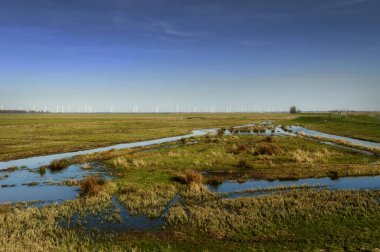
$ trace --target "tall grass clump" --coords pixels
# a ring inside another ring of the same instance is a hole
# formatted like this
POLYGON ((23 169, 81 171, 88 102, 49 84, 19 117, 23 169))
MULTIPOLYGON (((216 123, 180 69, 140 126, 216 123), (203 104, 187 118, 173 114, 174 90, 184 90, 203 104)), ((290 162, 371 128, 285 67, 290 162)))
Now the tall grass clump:
POLYGON ((247 151, 249 148, 250 147, 242 144, 237 144, 233 143, 232 145, 228 146, 227 151, 228 152, 234 154, 239 154, 239 153, 247 151))
POLYGON ((84 197, 91 196, 95 196, 99 194, 102 190, 102 188, 105 182, 104 180, 97 178, 94 176, 89 176, 79 182, 80 191, 80 195, 84 197))
POLYGON ((112 161, 112 164, 116 167, 125 168, 129 168, 130 166, 130 165, 127 159, 122 157, 118 157, 112 161))
POLYGON ((253 152, 257 155, 274 155, 280 152, 279 148, 278 147, 273 145, 269 143, 258 143, 255 148, 255 152, 253 152))
POLYGON ((69 161, 66 159, 60 159, 58 160, 53 160, 49 166, 49 169, 52 171, 58 171, 62 170, 66 168, 70 165, 69 161))
POLYGON ((41 176, 45 175, 47 167, 45 166, 43 166, 39 168, 39 173, 41 176))
POLYGON ((314 152, 308 151, 306 150, 298 149, 290 153, 291 156, 293 160, 299 163, 307 163, 312 164, 318 161, 325 161, 328 157, 332 155, 332 153, 326 148, 322 148, 324 149, 314 152))
POLYGON ((175 177, 174 180, 183 184, 203 184, 204 179, 202 174, 198 171, 192 170, 188 170, 183 173, 175 177))

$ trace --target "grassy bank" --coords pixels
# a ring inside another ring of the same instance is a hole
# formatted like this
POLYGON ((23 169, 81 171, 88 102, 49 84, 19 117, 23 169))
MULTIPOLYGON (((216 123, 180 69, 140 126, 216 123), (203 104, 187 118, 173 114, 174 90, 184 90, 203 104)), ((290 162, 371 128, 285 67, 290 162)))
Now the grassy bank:
POLYGON ((292 118, 292 116, 285 114, 239 114, 234 114, 41 114, 0 114, 0 161, 3 161, 39 155, 64 152, 87 149, 121 143, 132 142, 184 134, 189 132, 194 129, 221 127, 226 127, 234 125, 240 125, 265 120, 274 120, 292 118))
POLYGON ((330 116, 329 114, 304 114, 306 115, 301 115, 294 119, 291 120, 287 120, 280 122, 286 125, 294 125, 299 124, 307 128, 327 133, 332 134, 349 137, 371 141, 380 142, 380 117, 377 115, 366 114, 360 115, 338 115, 334 114, 330 116))

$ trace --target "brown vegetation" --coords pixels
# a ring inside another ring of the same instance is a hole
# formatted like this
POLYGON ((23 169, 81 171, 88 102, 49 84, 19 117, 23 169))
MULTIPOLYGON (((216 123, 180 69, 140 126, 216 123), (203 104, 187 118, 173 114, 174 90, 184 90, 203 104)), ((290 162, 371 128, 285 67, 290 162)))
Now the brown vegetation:
POLYGON ((52 171, 58 171, 62 170, 66 168, 70 165, 69 161, 66 159, 60 159, 58 160, 53 160, 49 166, 49 169, 52 171))
POLYGON ((274 155, 280 152, 280 148, 272 144, 268 143, 260 143, 256 145, 255 150, 255 154, 258 155, 274 155))
POLYGON ((99 194, 102 190, 102 186, 104 185, 104 180, 98 178, 94 176, 89 176, 79 182, 80 190, 80 195, 85 197, 90 196, 95 196, 99 194))
POLYGON ((202 184, 204 180, 203 175, 198 171, 192 170, 188 170, 183 173, 175 177, 175 181, 185 184, 202 184))

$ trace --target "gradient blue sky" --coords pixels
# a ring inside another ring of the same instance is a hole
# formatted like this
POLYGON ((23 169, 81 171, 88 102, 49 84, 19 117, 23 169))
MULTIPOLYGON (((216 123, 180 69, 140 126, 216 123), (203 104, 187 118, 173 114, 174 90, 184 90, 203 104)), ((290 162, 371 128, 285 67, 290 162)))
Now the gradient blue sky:
POLYGON ((272 110, 288 109, 293 104, 305 110, 351 109, 364 110, 380 110, 380 0, 210 0, 189 1, 177 0, 0 0, 0 103, 7 108, 31 108, 34 104, 38 110, 46 106, 53 112, 57 105, 71 111, 84 110, 84 105, 91 105, 94 111, 109 111, 109 106, 113 105, 116 111, 131 111, 134 104, 147 111, 158 104, 160 111, 169 111, 178 105, 182 111, 195 107, 203 110, 212 106, 217 110, 223 109, 272 110))

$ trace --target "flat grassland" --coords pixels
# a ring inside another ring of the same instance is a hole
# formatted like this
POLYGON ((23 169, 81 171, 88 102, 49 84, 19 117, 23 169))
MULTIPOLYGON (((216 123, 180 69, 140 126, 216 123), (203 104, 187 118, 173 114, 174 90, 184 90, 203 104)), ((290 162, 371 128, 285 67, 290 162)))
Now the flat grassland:
POLYGON ((306 127, 328 133, 375 141, 380 142, 380 120, 378 115, 366 114, 343 116, 334 115, 331 119, 328 114, 302 114, 298 115, 282 114, 250 113, 234 113, 230 114, 0 114, 0 161, 4 161, 32 156, 72 151, 88 149, 122 143, 146 140, 185 134, 194 129, 198 129, 235 126, 267 120, 289 125, 296 124, 301 124, 306 127))
MULTIPOLYGON (((80 197, 63 203, 39 207, 26 207, 26 203, 13 204, 0 204, 0 247, 6 251, 259 251, 376 251, 380 246, 380 190, 333 190, 307 187, 289 188, 268 188, 267 194, 256 196, 227 197, 209 190, 207 184, 217 184, 230 179, 240 181, 251 179, 282 180, 329 176, 333 179, 348 176, 380 175, 380 158, 328 145, 300 137, 280 137, 245 135, 205 136, 160 145, 141 148, 117 150, 75 157, 65 162, 88 164, 90 170, 92 162, 99 162, 115 176, 106 182, 90 177, 81 181, 66 181, 65 184, 77 185, 80 190, 80 197), (133 231, 114 233, 91 231, 78 228, 65 228, 61 224, 78 218, 85 227, 85 220, 80 218, 89 214, 117 223, 121 219, 120 210, 112 208, 115 197, 132 215, 143 215, 154 218, 163 214, 167 205, 176 194, 181 200, 174 204, 164 216, 164 229, 157 231, 133 231)), ((133 115, 129 114, 103 115, 87 115, 0 115, 1 148, 0 157, 4 160, 20 157, 86 148, 184 134, 193 129, 234 126, 267 120, 290 125, 298 123, 325 132, 375 140, 378 133, 378 119, 372 115, 355 115, 345 118, 336 116, 330 120, 329 115, 249 114, 167 114, 133 115), (342 126, 347 119, 348 126, 342 126)))
POLYGON ((282 122, 283 123, 289 125, 299 124, 307 128, 331 134, 360 139, 369 141, 380 142, 380 115, 374 113, 370 114, 365 114, 351 114, 347 115, 331 114, 303 114, 291 120, 287 120, 282 122))
POLYGON ((0 114, 0 161, 4 161, 33 156, 88 149, 122 143, 139 141, 186 134, 195 129, 235 126, 265 120, 269 120, 290 119, 295 117, 288 114, 247 114, 242 114, 0 114))

